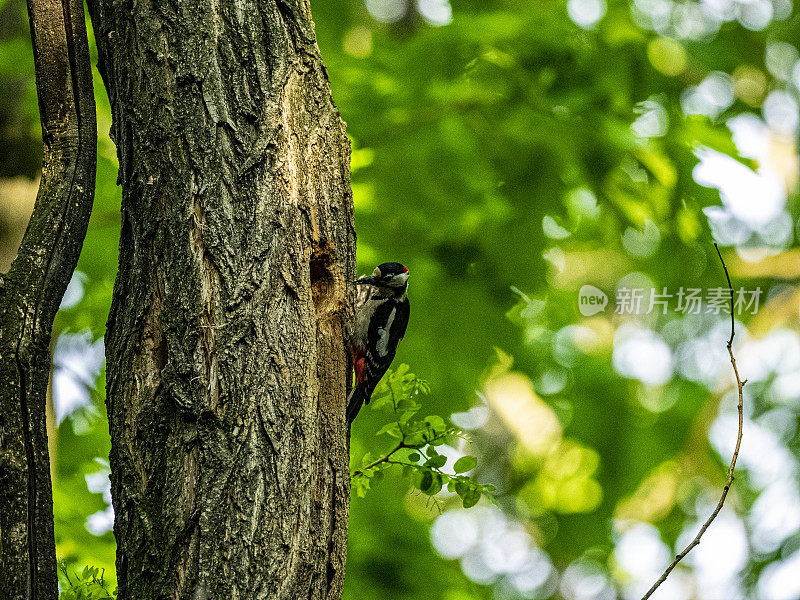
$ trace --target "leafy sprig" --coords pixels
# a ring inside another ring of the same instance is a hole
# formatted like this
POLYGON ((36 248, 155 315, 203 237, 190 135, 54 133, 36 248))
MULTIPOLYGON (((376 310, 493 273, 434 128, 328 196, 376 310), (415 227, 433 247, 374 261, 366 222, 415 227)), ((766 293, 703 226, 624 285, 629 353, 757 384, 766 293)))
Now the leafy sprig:
POLYGON ((411 373, 408 365, 403 364, 385 376, 373 394, 372 403, 374 409, 389 409, 394 418, 375 433, 379 436, 386 435, 397 440, 392 448, 377 458, 373 458, 369 452, 362 459, 362 466, 351 474, 351 486, 358 497, 364 498, 372 483, 381 479, 385 471, 394 467, 402 467, 402 474, 409 479, 412 486, 428 496, 435 496, 445 487, 459 496, 465 509, 476 505, 483 496, 495 501, 491 494, 495 489, 493 485, 479 483, 468 474, 477 466, 477 458, 473 456, 463 456, 454 463, 452 474, 442 470, 448 459, 436 447, 458 439, 466 439, 466 434, 460 429, 450 426, 439 415, 430 415, 420 419, 415 417, 422 407, 419 397, 429 393, 428 384, 411 373))
POLYGON ((103 579, 105 570, 95 567, 85 566, 82 572, 74 572, 71 579, 66 563, 60 560, 59 567, 67 586, 59 595, 59 600, 115 600, 117 596, 117 589, 110 593, 107 582, 103 579))

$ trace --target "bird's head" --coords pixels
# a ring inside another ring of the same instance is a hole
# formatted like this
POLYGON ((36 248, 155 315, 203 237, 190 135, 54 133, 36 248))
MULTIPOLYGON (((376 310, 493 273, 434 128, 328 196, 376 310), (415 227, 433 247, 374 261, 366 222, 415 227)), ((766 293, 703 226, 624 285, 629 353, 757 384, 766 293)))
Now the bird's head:
POLYGON ((374 269, 371 276, 363 276, 354 282, 359 285, 368 284, 386 288, 394 288, 398 290, 406 286, 409 276, 409 269, 400 263, 392 262, 387 262, 380 265, 374 269))

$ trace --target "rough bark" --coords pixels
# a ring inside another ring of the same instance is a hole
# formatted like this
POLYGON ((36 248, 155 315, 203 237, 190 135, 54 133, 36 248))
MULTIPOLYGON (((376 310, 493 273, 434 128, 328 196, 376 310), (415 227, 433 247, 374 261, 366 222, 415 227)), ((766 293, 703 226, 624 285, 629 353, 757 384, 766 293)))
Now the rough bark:
POLYGON ((113 111, 112 137, 117 144, 123 193, 120 262, 106 339, 108 409, 112 441, 111 465, 120 599, 339 599, 345 561, 349 479, 344 409, 347 366, 343 330, 350 316, 349 285, 355 274, 355 239, 349 178, 349 144, 319 56, 307 0, 218 0, 207 2, 93 0, 90 4, 103 72, 113 111))
POLYGON ((41 181, 34 210, 16 259, 0 282, 0 599, 55 599, 57 595, 52 499, 46 427, 46 396, 50 366, 49 342, 55 313, 78 260, 91 210, 94 191, 96 148, 96 123, 89 57, 82 2, 75 0, 28 0, 44 151, 41 181))

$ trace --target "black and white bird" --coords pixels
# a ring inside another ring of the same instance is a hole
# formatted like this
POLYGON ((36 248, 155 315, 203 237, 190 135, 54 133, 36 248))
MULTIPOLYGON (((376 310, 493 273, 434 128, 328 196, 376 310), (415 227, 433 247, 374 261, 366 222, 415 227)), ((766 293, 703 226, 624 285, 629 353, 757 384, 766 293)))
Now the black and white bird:
POLYGON ((351 339, 351 346, 355 375, 355 386, 347 400, 347 421, 352 423, 362 406, 368 403, 376 386, 394 359, 398 344, 405 334, 410 314, 410 304, 406 294, 408 284, 409 270, 401 263, 389 262, 377 266, 371 276, 363 276, 355 281, 359 288, 356 309, 355 327, 351 339))

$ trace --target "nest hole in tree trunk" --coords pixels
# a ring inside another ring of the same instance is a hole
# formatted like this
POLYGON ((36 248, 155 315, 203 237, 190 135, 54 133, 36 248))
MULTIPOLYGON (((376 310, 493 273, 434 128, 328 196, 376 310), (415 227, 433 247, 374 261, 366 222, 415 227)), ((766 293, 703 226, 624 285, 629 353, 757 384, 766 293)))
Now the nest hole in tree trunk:
POLYGON ((335 278, 332 270, 334 263, 333 248, 327 240, 313 243, 312 252, 309 265, 312 296, 316 311, 320 314, 329 310, 334 302, 335 288, 335 278))

